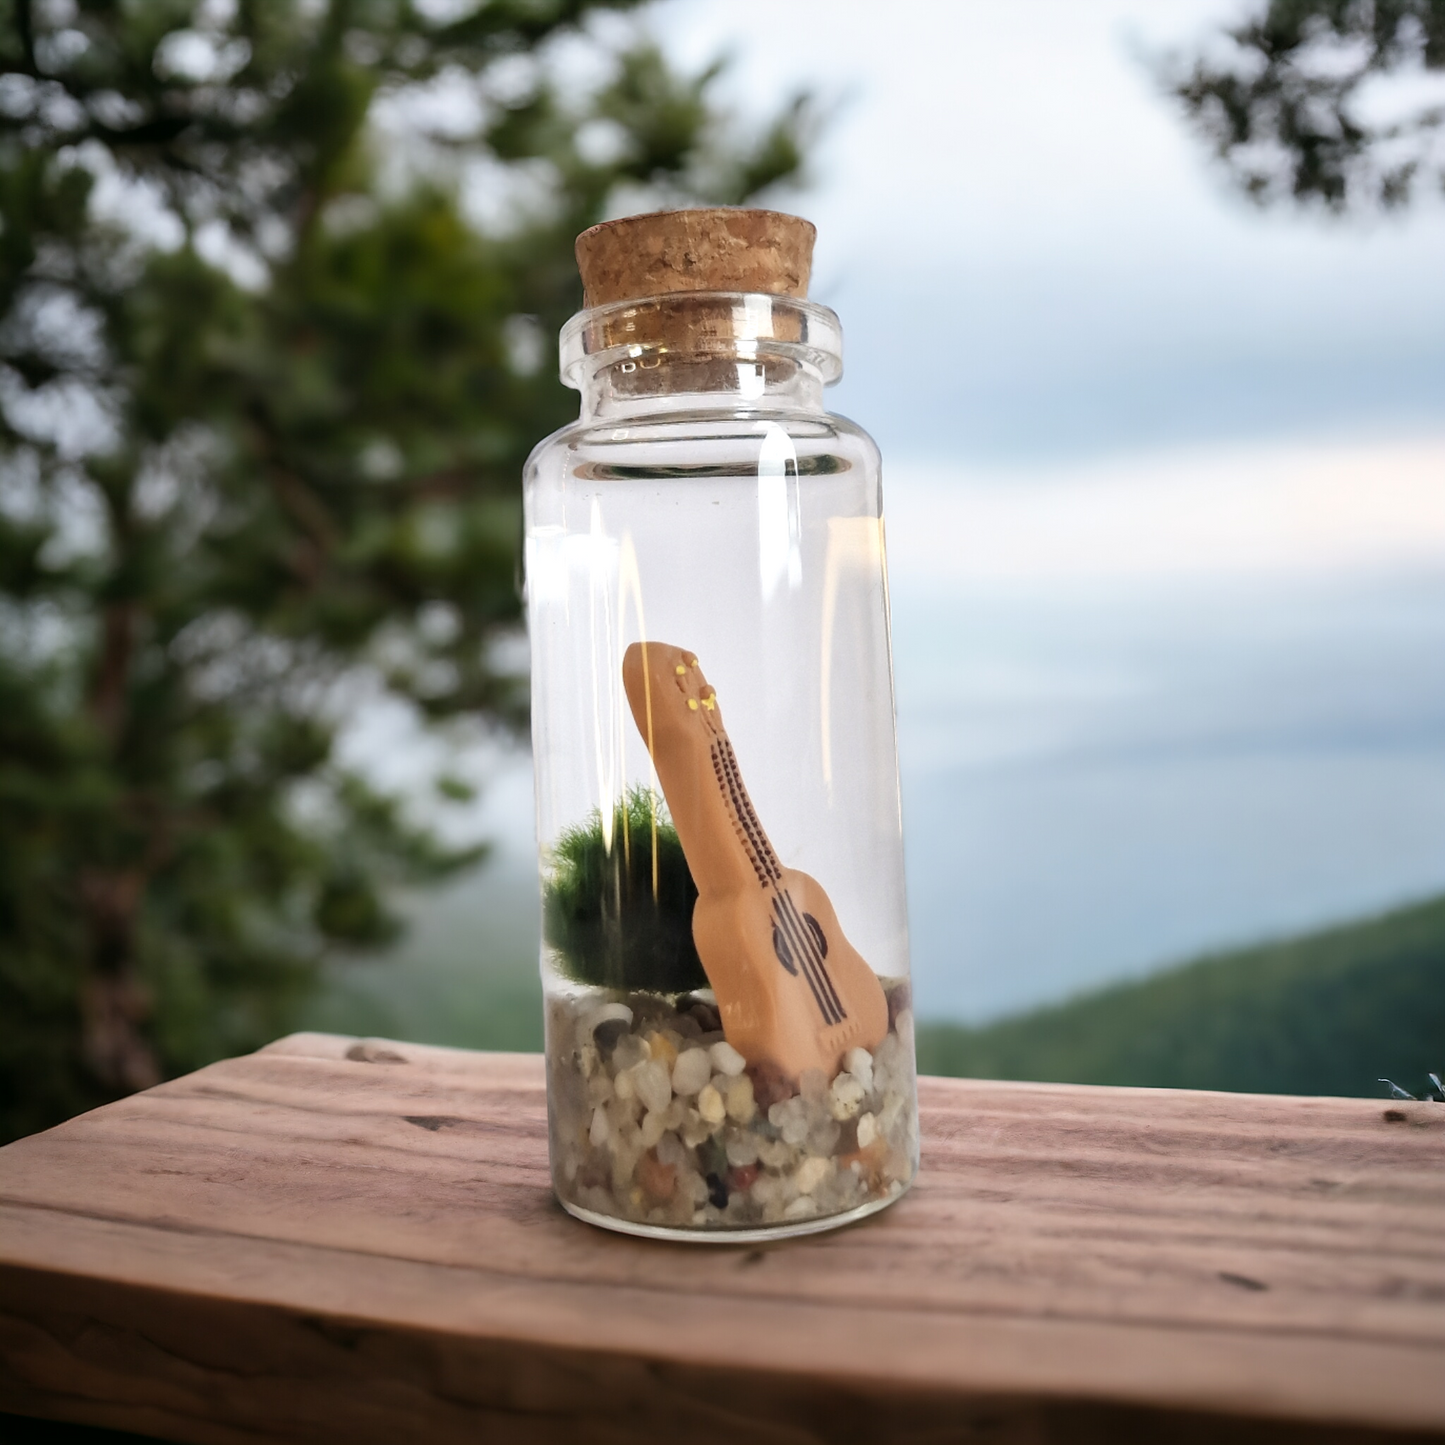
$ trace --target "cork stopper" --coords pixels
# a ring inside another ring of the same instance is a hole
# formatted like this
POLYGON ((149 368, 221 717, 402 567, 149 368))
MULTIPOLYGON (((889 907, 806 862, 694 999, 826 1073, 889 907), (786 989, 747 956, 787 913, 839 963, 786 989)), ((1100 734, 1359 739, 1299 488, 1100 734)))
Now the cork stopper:
POLYGON ((684 292, 751 292, 806 299, 816 230, 810 221, 782 213, 755 209, 715 208, 660 212, 623 218, 594 226, 577 237, 575 249, 588 309, 625 301, 684 292))

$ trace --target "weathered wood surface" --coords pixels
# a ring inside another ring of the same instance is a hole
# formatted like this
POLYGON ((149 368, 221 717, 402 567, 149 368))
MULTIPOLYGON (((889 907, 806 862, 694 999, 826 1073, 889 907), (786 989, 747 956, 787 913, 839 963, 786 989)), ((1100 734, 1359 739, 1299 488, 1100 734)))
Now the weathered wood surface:
POLYGON ((663 1245, 611 1235, 568 1219, 549 1195, 541 1060, 302 1035, 173 1082, 0 1150, 0 1410, 105 1424, 185 1442, 411 1442, 734 1441, 783 1442, 1398 1439, 1396 1432, 1445 1433, 1445 1105, 923 1080, 923 1170, 914 1191, 886 1213, 849 1230, 761 1248, 663 1245))

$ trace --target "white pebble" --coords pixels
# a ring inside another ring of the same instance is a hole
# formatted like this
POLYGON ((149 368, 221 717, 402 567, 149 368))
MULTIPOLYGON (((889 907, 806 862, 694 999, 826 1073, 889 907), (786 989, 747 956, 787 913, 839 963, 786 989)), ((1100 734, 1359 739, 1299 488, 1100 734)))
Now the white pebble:
POLYGON ((829 1110, 833 1118, 840 1121, 855 1117, 867 1092, 861 1081, 849 1072, 842 1072, 835 1078, 830 1089, 829 1102, 829 1110))
POLYGON ((666 1131, 665 1113, 658 1111, 651 1111, 644 1117, 640 1130, 640 1140, 644 1148, 651 1148, 658 1144, 666 1131))
POLYGON ((634 1079, 631 1070, 624 1070, 618 1073, 613 1083, 615 1096, 621 1100, 628 1100, 634 1097, 634 1079))
POLYGON ((756 1136, 749 1133, 742 1133, 726 1141, 726 1156, 730 1165, 735 1168, 748 1166, 757 1162, 759 1158, 759 1144, 756 1136))
POLYGON ((877 1119, 872 1113, 864 1113, 858 1118, 857 1131, 857 1141, 860 1149, 868 1149, 879 1136, 879 1131, 877 1119))
POLYGON ((809 1195, 832 1173, 832 1161, 824 1158, 811 1157, 804 1160, 793 1175, 793 1181, 800 1194, 809 1195))
POLYGON ((633 1068, 650 1057, 650 1051, 646 1043, 635 1034, 626 1034, 616 1042, 612 1053, 611 1062, 614 1072, 633 1068))
POLYGON ((768 1169, 780 1170, 788 1168, 796 1157, 796 1150, 781 1140, 761 1140, 758 1145, 759 1158, 768 1169))
POLYGON ((845 1069, 862 1084, 865 1092, 871 1092, 873 1087, 873 1074, 874 1060, 869 1051, 860 1047, 855 1047, 847 1052, 844 1057, 845 1069))
POLYGON ((632 1075, 637 1095, 647 1109, 659 1112, 666 1110, 672 1098, 672 1084, 667 1068, 660 1061, 648 1061, 637 1066, 633 1071, 632 1075))
POLYGON ((671 1075, 671 1090, 682 1097, 690 1097, 699 1093, 710 1080, 712 1072, 712 1063, 709 1051, 699 1048, 689 1048, 679 1055, 671 1075))
POLYGON ((729 1077, 735 1077, 742 1074, 746 1067, 746 1059, 725 1040, 712 1045, 709 1051, 713 1067, 720 1073, 729 1077))
POLYGON ((782 1217, 785 1221, 794 1222, 812 1218, 818 1213, 818 1206, 814 1200, 805 1196, 801 1196, 794 1200, 783 1210, 782 1217))
POLYGON ((749 1124, 756 1114, 756 1104, 752 1080, 744 1073, 729 1079, 724 1096, 727 1116, 740 1124, 749 1124))
POLYGON ((656 1156, 661 1164, 675 1167, 684 1164, 687 1159, 687 1152, 685 1147, 674 1133, 665 1133, 656 1145, 656 1156))
POLYGON ((770 1106, 768 1115, 770 1123, 779 1130, 784 1142, 793 1146, 801 1145, 808 1135, 810 1124, 806 1103, 800 1098, 795 1097, 770 1106))
POLYGON ((700 1116, 710 1125, 721 1124, 726 1116, 726 1106, 720 1093, 710 1082, 699 1092, 697 1106, 700 1116))
POLYGON ((605 1109, 598 1107, 594 1109, 589 1132, 589 1139, 594 1148, 602 1148, 606 1144, 609 1133, 609 1128, 605 1109))
POLYGON ((781 1212, 781 1208, 797 1196, 796 1187, 792 1180, 787 1178, 774 1178, 765 1174, 759 1176, 752 1185, 751 1193, 754 1200, 765 1209, 773 1208, 781 1212))

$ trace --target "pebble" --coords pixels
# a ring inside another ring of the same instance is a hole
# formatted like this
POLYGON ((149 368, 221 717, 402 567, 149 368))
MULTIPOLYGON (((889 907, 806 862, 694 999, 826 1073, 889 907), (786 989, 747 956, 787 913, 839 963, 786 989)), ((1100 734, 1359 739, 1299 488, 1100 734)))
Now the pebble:
POLYGON ((823 1119, 811 1122, 805 1145, 809 1153, 816 1155, 831 1155, 837 1147, 842 1132, 840 1123, 831 1119, 823 1119))
POLYGON ((837 1214, 898 1194, 916 1170, 917 1146, 911 1011, 888 990, 894 1026, 875 1050, 848 1049, 833 1076, 815 1068, 794 1081, 767 1065, 750 1065, 719 1029, 713 1000, 695 995, 678 1002, 643 993, 627 994, 627 1003, 596 1003, 597 994, 549 997, 548 1036, 576 1042, 550 1059, 556 1182, 564 1197, 594 1211, 646 1224, 711 1230, 786 1224, 837 1214))
POLYGON ((841 1072, 833 1081, 829 1093, 829 1111, 834 1119, 840 1121, 849 1119, 857 1115, 867 1091, 862 1082, 849 1071, 841 1072))
POLYGON ((671 1090, 682 1097, 690 1097, 698 1094, 710 1080, 712 1073, 712 1062, 709 1051, 699 1048, 689 1048, 680 1054, 672 1070, 671 1081, 671 1090))
POLYGON ((804 1100, 796 1097, 771 1106, 768 1113, 769 1122, 779 1130, 784 1143, 796 1146, 801 1145, 807 1137, 810 1125, 804 1100))
POLYGON ((712 1065, 720 1074, 730 1077, 734 1077, 742 1075, 747 1066, 747 1060, 725 1040, 712 1045, 709 1051, 712 1065))
POLYGON ((656 1200, 666 1200, 672 1197, 677 1183, 677 1171, 675 1167, 661 1163, 651 1152, 642 1155, 637 1164, 637 1179, 644 1192, 656 1200))
POLYGON ((752 1081, 745 1073, 739 1073, 728 1081, 724 1095, 724 1099, 727 1116, 736 1122, 745 1125, 751 1122, 757 1112, 752 1081))
POLYGON ((674 1133, 666 1132, 658 1144, 655 1151, 660 1162, 674 1166, 680 1166, 686 1162, 687 1155, 686 1148, 674 1133))
POLYGON ((632 1068, 649 1058, 649 1050, 642 1039, 632 1034, 626 1034, 618 1039, 613 1049, 611 1062, 615 1070, 620 1071, 632 1068))
POLYGON ((700 1115, 709 1125, 721 1124, 726 1116, 727 1112, 723 1097, 710 1082, 698 1094, 697 1108, 700 1115))
POLYGON ((626 1005, 618 1002, 609 1002, 585 1014, 580 1032, 584 1042, 589 1041, 600 1024, 610 1021, 620 1021, 625 1029, 630 1027, 634 1020, 634 1011, 626 1005))
POLYGON ((620 1039, 628 1034, 628 1024, 621 1019, 608 1019, 598 1025, 593 1035, 596 1047, 591 1050, 594 1054, 599 1050, 603 1053, 611 1053, 620 1039))
POLYGON ((872 1054, 860 1047, 855 1047, 846 1053, 843 1060, 846 1071, 859 1081, 866 1093, 871 1093, 873 1089, 873 1080, 874 1062, 872 1054))
POLYGON ((798 1167, 793 1176, 794 1183, 800 1194, 810 1195, 833 1171, 833 1164, 830 1158, 809 1157, 798 1167))
POLYGON ((767 1168, 781 1170, 788 1168, 796 1159, 797 1150, 781 1140, 763 1140, 758 1143, 758 1157, 767 1168))
POLYGON ((637 1096, 649 1110, 660 1112, 667 1108, 672 1099, 672 1086, 669 1072, 661 1062, 650 1060, 637 1066, 633 1072, 634 1085, 637 1096))
POLYGON ((738 1133, 726 1141, 726 1154, 729 1164, 735 1168, 743 1168, 755 1164, 759 1158, 759 1142, 755 1135, 748 1133, 738 1133))

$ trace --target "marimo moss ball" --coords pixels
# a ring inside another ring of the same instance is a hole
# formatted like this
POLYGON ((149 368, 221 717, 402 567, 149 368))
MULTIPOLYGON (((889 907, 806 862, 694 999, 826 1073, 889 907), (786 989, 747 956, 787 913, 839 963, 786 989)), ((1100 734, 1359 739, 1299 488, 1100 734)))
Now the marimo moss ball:
POLYGON ((615 808, 611 828, 605 831, 600 811, 562 834, 553 850, 552 869, 544 890, 544 937, 559 972, 574 982, 599 987, 677 994, 708 986, 692 938, 692 914, 698 895, 676 832, 657 793, 639 785, 615 808))

